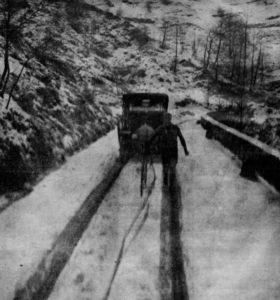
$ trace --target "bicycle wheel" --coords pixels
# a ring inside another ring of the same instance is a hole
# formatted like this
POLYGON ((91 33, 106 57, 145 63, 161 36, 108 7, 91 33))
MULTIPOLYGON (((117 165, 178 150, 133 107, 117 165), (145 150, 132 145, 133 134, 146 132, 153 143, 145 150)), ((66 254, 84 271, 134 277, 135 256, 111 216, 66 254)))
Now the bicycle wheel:
POLYGON ((144 166, 142 161, 141 171, 140 186, 140 195, 142 198, 144 186, 144 166))
POLYGON ((140 193, 141 197, 143 195, 143 191, 146 185, 147 179, 147 162, 145 157, 143 155, 141 170, 141 176, 140 189, 140 193))
POLYGON ((144 179, 143 177, 144 183, 144 187, 146 187, 147 181, 147 159, 145 159, 144 164, 144 172, 143 173, 144 177, 143 175, 144 179))

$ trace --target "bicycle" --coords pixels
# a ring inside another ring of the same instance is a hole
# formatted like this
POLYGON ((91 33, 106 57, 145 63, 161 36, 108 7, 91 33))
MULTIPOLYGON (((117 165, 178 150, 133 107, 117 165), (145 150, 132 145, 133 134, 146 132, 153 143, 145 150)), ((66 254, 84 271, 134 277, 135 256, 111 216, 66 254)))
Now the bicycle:
POLYGON ((143 192, 147 184, 147 180, 148 164, 149 160, 151 165, 152 163, 152 157, 147 145, 145 144, 143 144, 141 148, 142 148, 141 155, 142 153, 141 169, 140 188, 140 195, 142 198, 143 192))
POLYGON ((140 195, 142 198, 143 192, 144 188, 145 189, 147 182, 147 158, 144 156, 146 155, 142 155, 142 159, 141 174, 140 191, 140 195))

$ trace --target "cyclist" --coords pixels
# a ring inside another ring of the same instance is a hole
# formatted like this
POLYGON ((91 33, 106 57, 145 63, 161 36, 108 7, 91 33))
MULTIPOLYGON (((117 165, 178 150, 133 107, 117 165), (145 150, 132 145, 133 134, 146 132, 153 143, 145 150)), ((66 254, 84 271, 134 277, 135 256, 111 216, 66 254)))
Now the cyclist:
POLYGON ((155 132, 155 130, 148 124, 147 123, 147 116, 146 116, 144 117, 143 118, 143 124, 136 130, 132 136, 132 139, 137 139, 138 141, 138 143, 141 148, 140 150, 142 155, 143 155, 147 158, 148 155, 150 154, 149 143, 148 143, 155 132))
POLYGON ((148 161, 151 165, 152 163, 152 158, 150 148, 148 143, 155 131, 154 130, 151 126, 147 124, 147 118, 145 117, 144 116, 143 121, 145 123, 138 128, 132 136, 133 139, 137 139, 139 143, 137 143, 140 148, 139 151, 142 156, 141 177, 140 190, 140 194, 142 197, 144 187, 146 186, 147 176, 147 169, 148 161))
POLYGON ((168 175, 169 173, 170 183, 174 180, 176 166, 178 159, 178 147, 177 138, 179 138, 182 146, 184 150, 186 156, 189 155, 185 140, 183 136, 179 127, 171 122, 172 118, 171 113, 166 113, 164 116, 163 125, 157 128, 150 141, 150 144, 157 136, 159 139, 161 156, 162 160, 163 170, 163 179, 164 185, 168 185, 168 175))

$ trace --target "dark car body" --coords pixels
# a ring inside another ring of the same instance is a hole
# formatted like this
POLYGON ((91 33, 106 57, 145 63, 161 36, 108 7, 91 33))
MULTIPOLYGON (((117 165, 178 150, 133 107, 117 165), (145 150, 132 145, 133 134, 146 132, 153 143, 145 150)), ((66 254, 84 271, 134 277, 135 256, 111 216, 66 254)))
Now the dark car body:
POLYGON ((118 126, 118 134, 120 146, 120 155, 122 160, 127 158, 132 155, 137 147, 134 147, 132 139, 132 134, 145 122, 155 129, 160 126, 163 122, 163 118, 168 109, 168 104, 169 100, 168 95, 159 93, 130 93, 123 95, 122 101, 122 114, 120 122, 118 126))

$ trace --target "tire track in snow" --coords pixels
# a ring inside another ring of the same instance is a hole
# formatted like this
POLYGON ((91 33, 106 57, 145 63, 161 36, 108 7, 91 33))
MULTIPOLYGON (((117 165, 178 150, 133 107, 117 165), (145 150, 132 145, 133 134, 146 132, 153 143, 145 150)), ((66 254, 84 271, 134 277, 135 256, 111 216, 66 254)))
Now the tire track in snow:
POLYGON ((68 261, 73 251, 92 218, 94 216, 108 191, 112 186, 119 175, 124 165, 117 161, 104 177, 104 178, 93 190, 88 196, 80 208, 66 226, 55 242, 52 249, 49 250, 43 258, 36 271, 28 280, 23 287, 20 287, 15 291, 14 300, 47 300, 61 272, 68 261))
POLYGON ((115 267, 110 280, 109 285, 103 298, 103 300, 108 300, 110 296, 111 290, 122 260, 125 254, 128 250, 130 246, 136 238, 140 232, 144 225, 148 217, 149 213, 149 206, 150 208, 149 200, 153 190, 155 186, 156 178, 157 180, 155 169, 153 164, 151 164, 153 174, 153 178, 150 186, 148 186, 146 195, 141 206, 135 215, 129 227, 125 233, 123 238, 117 259, 115 267), (135 229, 134 233, 131 237, 129 240, 130 235, 133 231, 134 227, 135 229), (136 228, 138 220, 140 222, 136 228))
POLYGON ((175 177, 174 184, 169 189, 164 187, 163 188, 163 192, 161 218, 160 238, 161 242, 160 251, 160 268, 159 272, 160 292, 160 300, 189 300, 186 277, 184 267, 184 263, 181 238, 181 190, 175 177))

